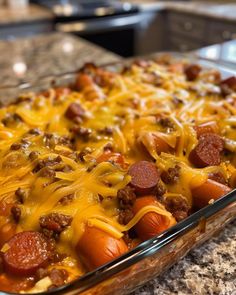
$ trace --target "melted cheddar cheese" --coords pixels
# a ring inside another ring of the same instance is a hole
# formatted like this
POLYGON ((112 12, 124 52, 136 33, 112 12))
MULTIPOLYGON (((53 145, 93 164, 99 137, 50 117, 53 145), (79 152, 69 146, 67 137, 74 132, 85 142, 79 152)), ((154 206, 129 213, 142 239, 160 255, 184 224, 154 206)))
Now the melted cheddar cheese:
MULTIPOLYGON (((70 274, 69 281, 80 275, 85 271, 79 262, 74 249, 84 231, 85 225, 97 227, 118 239, 137 224, 142 217, 149 212, 154 212, 167 218, 173 218, 163 205, 155 206, 147 206, 141 210, 125 226, 118 222, 119 210, 117 192, 128 185, 132 179, 127 172, 129 166, 140 160, 149 160, 154 161, 160 173, 178 165, 182 171, 177 183, 165 185, 164 199, 180 196, 192 207, 192 189, 201 185, 207 180, 209 173, 221 172, 227 181, 235 171, 234 163, 236 146, 236 106, 221 97, 219 85, 211 81, 211 73, 203 70, 195 81, 188 81, 184 72, 173 72, 168 65, 150 61, 147 68, 134 64, 122 73, 112 73, 110 79, 113 83, 79 90, 72 89, 68 92, 59 92, 55 89, 51 89, 46 93, 29 93, 21 97, 19 102, 0 109, 0 202, 13 204, 17 201, 16 192, 20 187, 25 193, 24 198, 18 206, 22 212, 17 227, 17 232, 32 230, 40 231, 40 218, 53 212, 72 216, 72 223, 62 231, 57 242, 58 253, 65 253, 69 256, 57 267, 64 267, 70 274), (213 121, 219 125, 219 132, 231 152, 230 159, 226 155, 219 166, 213 166, 200 169, 193 166, 189 161, 189 154, 197 144, 198 140, 194 126, 213 121), (124 165, 110 161, 96 161, 104 152, 109 144, 113 152, 121 154, 124 160, 124 165), (80 105, 84 111, 83 119, 79 123, 65 115, 72 102, 80 105), (155 138, 160 138, 170 147, 171 152, 158 153, 155 144, 155 138), (60 200, 69 196, 74 196, 66 205, 60 200), (46 166, 54 176, 42 171, 46 166), (40 163, 45 164, 40 169, 40 163), (72 130, 78 128, 78 132, 72 130)), ((44 290, 43 283, 47 288, 51 283, 47 277, 35 285, 32 291, 44 290)), ((0 228, 6 221, 7 217, 0 217, 0 228)))

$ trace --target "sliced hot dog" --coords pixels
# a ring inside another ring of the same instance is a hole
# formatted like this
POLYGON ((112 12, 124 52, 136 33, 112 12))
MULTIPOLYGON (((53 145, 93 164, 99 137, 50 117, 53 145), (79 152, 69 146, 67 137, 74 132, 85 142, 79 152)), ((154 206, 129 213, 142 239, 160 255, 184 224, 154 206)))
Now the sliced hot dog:
POLYGON ((76 118, 80 118, 82 119, 84 117, 85 113, 85 111, 79 103, 71 103, 68 107, 65 113, 65 116, 70 120, 74 120, 76 118))
POLYGON ((60 98, 58 97, 63 96, 70 94, 71 93, 71 89, 66 87, 58 87, 54 89, 56 94, 56 98, 60 98))
POLYGON ((131 181, 130 183, 132 187, 134 187, 136 193, 141 194, 148 194, 152 192, 156 187, 160 179, 160 175, 155 164, 151 162, 145 161, 140 161, 131 165, 128 171, 128 173, 131 177, 131 181))
POLYGON ((115 259, 128 251, 128 248, 126 244, 123 239, 117 239, 111 236, 107 233, 98 228, 86 226, 85 230, 76 247, 76 251, 81 258, 85 265, 89 270, 92 270, 115 259))
POLYGON ((223 140, 219 135, 211 133, 206 133, 204 134, 203 134, 199 137, 199 141, 197 145, 191 152, 189 156, 189 160, 197 167, 201 168, 209 166, 216 166, 220 164, 221 160, 220 153, 223 149, 224 148, 224 144, 223 140))
MULTIPOLYGON (((135 226, 135 230, 137 233, 139 238, 144 241, 149 239, 157 235, 176 223, 174 216, 170 219, 165 216, 159 214, 155 212, 150 212, 146 214, 145 214, 135 226)), ((136 200, 132 210, 133 210, 134 215, 135 214, 139 211, 146 206, 154 205, 154 206, 158 204, 158 202, 154 196, 146 196, 136 199, 136 200)))
POLYGON ((9 203, 5 200, 1 200, 0 203, 0 217, 6 217, 4 218, 4 222, 5 223, 1 222, 0 227, 0 250, 4 244, 15 234, 16 230, 16 224, 12 221, 10 217, 11 215, 11 210, 14 204, 9 202, 9 203))
POLYGON ((209 179, 213 180, 222 184, 227 184, 227 182, 225 176, 224 177, 223 173, 219 172, 211 172, 213 173, 209 173, 208 176, 209 179))
POLYGON ((44 235, 38 232, 28 231, 24 231, 26 232, 21 232, 15 235, 7 242, 6 247, 10 248, 4 252, 3 256, 3 261, 4 269, 9 273, 16 275, 33 275, 39 267, 44 267, 47 263, 52 253, 52 248, 48 241, 44 235))
POLYGON ((162 152, 167 153, 171 152, 172 150, 172 148, 161 138, 157 136, 155 136, 154 142, 155 140, 156 151, 158 155, 162 153, 162 152))
POLYGON ((202 135, 208 133, 218 133, 218 128, 219 130, 217 123, 214 121, 209 121, 211 122, 207 122, 196 126, 194 128, 197 134, 197 138, 198 138, 202 135))
POLYGON ((83 73, 79 73, 77 77, 76 84, 77 89, 79 90, 83 90, 84 88, 92 86, 94 83, 91 77, 87 74, 83 73))
POLYGON ((94 82, 92 78, 88 74, 80 73, 79 73, 77 77, 76 84, 76 89, 79 90, 83 91, 84 94, 88 100, 93 100, 97 99, 105 97, 104 96, 104 95, 101 91, 101 90, 94 82))
POLYGON ((192 192, 193 203, 195 208, 199 209, 204 207, 208 205, 210 200, 215 200, 230 192, 232 190, 227 186, 225 185, 210 179, 207 180, 207 181, 200 186, 193 189, 192 192))
POLYGON ((197 79, 202 69, 199 65, 195 64, 192 64, 188 65, 185 69, 185 74, 188 81, 193 81, 197 79))
POLYGON ((151 156, 152 156, 157 153, 158 155, 162 153, 163 152, 168 153, 173 151, 173 147, 172 149, 171 146, 167 145, 169 144, 159 136, 150 132, 145 132, 144 134, 140 134, 142 135, 138 138, 138 142, 142 145, 140 146, 144 146, 145 148, 151 156))
POLYGON ((225 96, 233 92, 234 91, 236 91, 236 76, 231 76, 226 79, 221 81, 220 84, 221 90, 223 95, 225 95, 225 96))
MULTIPOLYGON (((8 293, 14 292, 18 294, 23 293, 23 292, 32 288, 34 284, 34 282, 32 279, 14 276, 10 276, 4 273, 2 274, 0 274, 0 290, 6 292, 10 292, 8 293)), ((3 294, 1 291, 0 294, 3 294)))
POLYGON ((96 159, 97 163, 106 162, 112 162, 116 164, 117 164, 124 169, 127 167, 127 163, 126 165, 125 160, 122 154, 118 153, 112 152, 108 150, 109 151, 106 151, 96 159))

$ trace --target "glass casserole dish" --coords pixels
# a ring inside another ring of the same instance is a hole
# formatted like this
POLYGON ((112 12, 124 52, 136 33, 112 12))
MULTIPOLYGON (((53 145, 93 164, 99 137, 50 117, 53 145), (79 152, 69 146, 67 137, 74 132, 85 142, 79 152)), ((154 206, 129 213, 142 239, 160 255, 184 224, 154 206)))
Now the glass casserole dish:
MULTIPOLYGON (((73 282, 56 290, 50 291, 47 293, 76 294, 109 294, 113 293, 118 294, 123 294, 131 292, 131 291, 160 273, 186 254, 191 248, 212 236, 218 230, 235 217, 235 203, 236 198, 233 190, 228 195, 208 206, 200 210, 158 236, 141 244, 126 254, 114 261, 96 270, 85 275, 73 282)), ((75 72, 57 77, 50 77, 42 78, 36 86, 22 85, 18 87, 17 92, 33 91, 35 92, 50 87, 52 83, 60 85, 65 85, 72 81, 75 77, 75 72)), ((1 90, 1 94, 8 97, 14 97, 15 89, 9 87, 1 90)), ((118 64, 106 66, 108 68, 118 68, 123 66, 123 62, 118 64)), ((231 75, 226 70, 222 70, 222 75, 231 75)))

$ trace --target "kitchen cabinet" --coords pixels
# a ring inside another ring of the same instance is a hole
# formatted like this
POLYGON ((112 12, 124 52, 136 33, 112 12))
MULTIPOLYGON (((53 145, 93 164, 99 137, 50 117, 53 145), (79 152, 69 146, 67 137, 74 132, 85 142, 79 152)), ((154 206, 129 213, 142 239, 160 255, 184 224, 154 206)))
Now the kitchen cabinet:
POLYGON ((180 36, 170 36, 169 41, 168 39, 168 44, 166 49, 168 50, 178 51, 182 52, 191 51, 204 46, 204 42, 200 41, 192 40, 192 39, 190 40, 180 36))
POLYGON ((167 36, 164 50, 172 50, 185 51, 194 50, 205 46, 224 42, 236 38, 236 25, 231 22, 221 20, 217 20, 213 18, 204 17, 200 15, 196 15, 189 13, 187 13, 168 11, 166 20, 167 22, 166 32, 166 36, 167 36))
POLYGON ((204 40, 205 32, 206 34, 205 28, 206 30, 207 23, 206 19, 200 17, 179 13, 169 13, 168 16, 168 26, 170 31, 175 33, 181 36, 185 36, 187 38, 191 39, 200 40, 198 41, 204 40))
POLYGON ((167 33, 168 39, 166 42, 166 49, 173 50, 182 51, 188 51, 196 49, 205 46, 207 43, 206 29, 207 27, 207 19, 200 17, 182 13, 172 12, 167 13, 167 33))
POLYGON ((220 21, 210 21, 209 24, 208 30, 209 32, 209 36, 208 34, 209 41, 208 39, 209 44, 220 43, 234 39, 236 39, 236 24, 220 21))
POLYGON ((162 51, 165 47, 165 35, 164 37, 165 31, 164 24, 166 19, 166 15, 165 12, 154 12, 148 11, 146 12, 142 12, 142 20, 139 24, 139 26, 137 30, 136 29, 135 42, 135 55, 144 55, 159 51, 162 51))

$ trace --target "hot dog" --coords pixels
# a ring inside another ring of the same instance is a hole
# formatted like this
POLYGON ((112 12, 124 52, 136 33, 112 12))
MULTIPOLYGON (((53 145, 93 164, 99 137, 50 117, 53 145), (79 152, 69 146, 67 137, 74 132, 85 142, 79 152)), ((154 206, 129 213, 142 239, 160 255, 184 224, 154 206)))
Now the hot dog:
POLYGON ((79 73, 77 77, 76 84, 76 89, 84 92, 84 94, 88 100, 93 100, 103 98, 104 96, 101 90, 94 82, 92 78, 88 75, 83 73, 79 73))
POLYGON ((118 239, 113 237, 100 229, 93 227, 86 226, 85 230, 77 245, 76 246, 76 250, 79 256, 85 265, 89 270, 92 270, 115 259, 128 251, 128 248, 126 244, 122 239, 118 239))
POLYGON ((113 162, 117 164, 122 168, 125 169, 127 165, 126 166, 125 160, 123 155, 119 153, 112 152, 109 150, 107 150, 96 159, 97 163, 106 162, 113 162))
POLYGON ((173 148, 170 147, 166 141, 159 136, 155 134, 149 133, 151 132, 147 132, 143 134, 138 138, 138 142, 142 144, 141 145, 145 147, 145 148, 149 153, 152 156, 157 153, 158 155, 162 153, 163 152, 168 153, 173 151, 173 148))
POLYGON ((16 231, 16 224, 10 220, 1 226, 0 227, 0 250, 4 244, 15 235, 16 231))
POLYGON ((196 126, 194 128, 197 134, 197 138, 199 138, 202 134, 211 133, 218 133, 218 130, 219 128, 216 122, 214 121, 209 121, 211 122, 207 122, 196 126))
POLYGON ((195 208, 200 209, 208 205, 210 200, 215 200, 230 192, 232 190, 227 186, 225 185, 210 179, 207 180, 207 181, 200 186, 193 189, 192 192, 193 203, 195 208))
POLYGON ((162 152, 169 153, 167 152, 171 152, 172 149, 171 148, 163 139, 157 136, 155 136, 154 142, 155 140, 156 151, 158 155, 162 153, 162 152))
MULTIPOLYGON (((150 212, 146 214, 145 214, 135 226, 135 230, 137 233, 139 238, 144 241, 149 239, 157 235, 176 223, 174 217, 169 218, 165 216, 159 214, 155 212, 150 212)), ((154 206, 158 204, 158 202, 154 196, 144 196, 146 197, 141 197, 136 200, 132 209, 134 214, 135 214, 139 211, 146 206, 154 205, 154 206)))
POLYGON ((16 225, 14 221, 12 220, 11 219, 11 209, 13 205, 13 203, 9 203, 4 200, 1 200, 0 205, 0 217, 3 218, 4 221, 0 223, 0 249, 16 232, 16 225))

